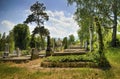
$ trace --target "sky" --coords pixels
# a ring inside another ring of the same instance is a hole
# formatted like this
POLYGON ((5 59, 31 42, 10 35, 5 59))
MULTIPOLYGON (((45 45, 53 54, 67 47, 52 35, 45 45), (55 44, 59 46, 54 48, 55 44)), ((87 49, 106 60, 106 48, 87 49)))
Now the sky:
MULTIPOLYGON (((74 20, 73 17, 75 15, 73 15, 75 11, 75 5, 70 6, 69 4, 68 6, 67 0, 0 0, 0 33, 2 33, 6 32, 7 35, 11 29, 12 30, 14 26, 20 23, 23 23, 27 17, 31 12, 30 11, 30 6, 34 4, 36 1, 40 1, 39 2, 44 4, 46 7, 46 11, 49 17, 49 19, 46 23, 45 21, 45 26, 48 30, 49 28, 50 34, 51 36, 57 38, 62 38, 67 36, 67 38, 70 34, 74 34, 77 38, 77 31, 79 28, 77 24, 74 20)), ((36 25, 32 24, 28 24, 29 28, 30 28, 30 32, 32 32, 36 25)))

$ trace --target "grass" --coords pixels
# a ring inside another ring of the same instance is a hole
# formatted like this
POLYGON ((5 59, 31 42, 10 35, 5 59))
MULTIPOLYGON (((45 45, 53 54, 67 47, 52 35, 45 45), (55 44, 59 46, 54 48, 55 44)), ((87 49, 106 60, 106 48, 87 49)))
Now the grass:
POLYGON ((120 49, 118 48, 108 48, 110 49, 105 49, 105 54, 112 67, 108 70, 104 70, 95 68, 51 68, 35 69, 37 70, 33 69, 32 70, 28 68, 16 66, 14 66, 14 63, 0 63, 0 79, 120 79, 120 49))
POLYGON ((2 56, 4 51, 0 51, 0 56, 2 56))

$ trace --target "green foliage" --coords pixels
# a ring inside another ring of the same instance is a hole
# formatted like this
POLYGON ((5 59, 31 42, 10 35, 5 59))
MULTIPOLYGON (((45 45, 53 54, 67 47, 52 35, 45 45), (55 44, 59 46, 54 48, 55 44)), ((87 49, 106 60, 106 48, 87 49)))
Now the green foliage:
POLYGON ((11 32, 10 30, 9 35, 6 36, 6 34, 4 32, 2 36, 0 33, 0 51, 4 51, 5 49, 5 44, 8 43, 9 47, 9 52, 12 53, 14 49, 14 38, 12 30, 11 32))
POLYGON ((103 39, 104 45, 105 48, 110 47, 110 45, 112 38, 111 39, 112 35, 111 29, 102 28, 103 35, 103 39))
POLYGON ((0 51, 4 51, 5 47, 6 39, 6 34, 5 31, 1 37, 0 42, 0 51))
POLYGON ((99 54, 95 53, 91 53, 93 54, 81 55, 74 55, 60 56, 52 56, 48 57, 45 59, 44 60, 44 61, 53 62, 76 62, 85 61, 89 61, 97 63, 99 58, 99 54))
POLYGON ((28 50, 22 50, 21 54, 24 55, 30 55, 30 52, 32 51, 28 50))
MULTIPOLYGON (((30 47, 33 48, 42 49, 43 47, 43 45, 42 45, 40 36, 35 36, 31 35, 30 47)), ((46 42, 44 37, 43 39, 44 43, 44 48, 46 46, 46 42)))
POLYGON ((107 48, 109 49, 105 50, 106 53, 105 54, 107 58, 111 63, 113 65, 120 65, 120 59, 119 61, 120 55, 120 48, 107 48))
POLYGON ((69 40, 68 38, 69 41, 70 46, 71 44, 75 44, 75 38, 73 34, 71 34, 70 36, 69 34, 69 40))
POLYGON ((15 48, 15 44, 14 40, 13 31, 10 31, 8 37, 7 41, 8 39, 9 49, 10 53, 13 53, 13 51, 15 48))
MULTIPOLYGON (((35 22, 37 25, 35 29, 33 31, 33 35, 32 39, 33 37, 32 42, 35 41, 33 39, 35 38, 33 38, 35 34, 39 34, 41 39, 41 45, 42 49, 45 49, 45 44, 43 35, 44 36, 48 36, 49 34, 49 30, 45 28, 44 27, 44 21, 46 21, 50 18, 49 17, 46 12, 45 13, 46 8, 43 3, 39 3, 38 1, 30 7, 31 14, 30 14, 24 22, 24 23, 29 24, 27 23, 35 22)), ((33 47, 35 47, 34 43, 32 43, 33 47)))
POLYGON ((32 12, 31 15, 29 15, 27 19, 25 19, 27 20, 23 22, 26 23, 37 22, 35 23, 39 26, 44 24, 44 20, 48 21, 46 20, 48 20, 48 16, 46 12, 45 13, 46 8, 43 3, 39 3, 38 1, 30 7, 30 11, 32 12))
MULTIPOLYGON (((78 23, 79 25, 83 27, 84 25, 84 28, 86 24, 87 26, 86 28, 93 25, 93 22, 96 20, 92 19, 97 16, 99 20, 101 25, 102 25, 106 28, 112 28, 109 26, 113 25, 112 41, 111 45, 114 47, 118 46, 117 45, 116 40, 117 24, 118 18, 116 18, 120 16, 119 14, 120 10, 118 7, 120 7, 119 0, 110 0, 112 1, 108 0, 95 0, 97 1, 92 0, 88 1, 84 0, 68 0, 68 3, 71 4, 76 3, 77 7, 75 13, 75 19, 78 23), (115 7, 110 7, 113 6, 115 7), (113 16, 115 17, 112 17, 113 16)), ((95 27, 96 29, 98 28, 96 27, 95 27)), ((84 33, 83 31, 82 33, 84 33)))
POLYGON ((79 29, 77 33, 78 33, 78 37, 79 37, 81 45, 83 46, 85 41, 89 39, 89 35, 88 31, 85 31, 89 29, 87 28, 83 29, 82 27, 81 29, 79 29))
POLYGON ((30 34, 29 27, 25 24, 20 24, 16 25, 13 29, 14 39, 15 43, 15 47, 19 47, 21 49, 27 49, 29 47, 30 39, 30 34))
POLYGON ((120 31, 120 24, 119 23, 117 28, 119 33, 120 31))

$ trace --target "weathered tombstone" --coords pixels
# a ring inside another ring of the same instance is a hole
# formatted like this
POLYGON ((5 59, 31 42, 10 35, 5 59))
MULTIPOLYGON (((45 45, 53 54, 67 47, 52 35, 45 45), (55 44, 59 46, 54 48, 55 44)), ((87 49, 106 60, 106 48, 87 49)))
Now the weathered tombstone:
POLYGON ((31 55, 31 60, 39 58, 39 52, 36 50, 38 49, 32 48, 31 55))
POLYGON ((85 44, 85 50, 88 50, 88 41, 86 41, 85 44))
POLYGON ((18 57, 21 55, 20 49, 18 48, 16 48, 16 53, 18 57))
POLYGON ((5 45, 5 52, 4 50, 3 58, 8 57, 9 53, 9 46, 7 42, 5 45))
POLYGON ((46 56, 50 56, 51 55, 51 51, 50 42, 50 36, 47 36, 47 47, 46 52, 46 56))

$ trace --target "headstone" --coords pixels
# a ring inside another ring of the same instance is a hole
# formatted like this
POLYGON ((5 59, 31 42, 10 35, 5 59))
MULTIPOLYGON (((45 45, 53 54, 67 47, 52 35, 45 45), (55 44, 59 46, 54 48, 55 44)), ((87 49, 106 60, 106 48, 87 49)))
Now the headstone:
POLYGON ((7 42, 5 45, 5 49, 4 53, 3 58, 8 57, 9 53, 9 46, 7 42))
POLYGON ((39 58, 39 52, 36 50, 38 49, 32 48, 31 55, 31 60, 39 58))
POLYGON ((46 56, 50 56, 51 55, 51 51, 50 42, 50 36, 47 36, 47 47, 46 52, 46 56))
POLYGON ((85 49, 88 50, 88 41, 86 41, 85 44, 85 49))
POLYGON ((16 48, 16 53, 18 57, 21 55, 20 49, 18 48, 16 48))

